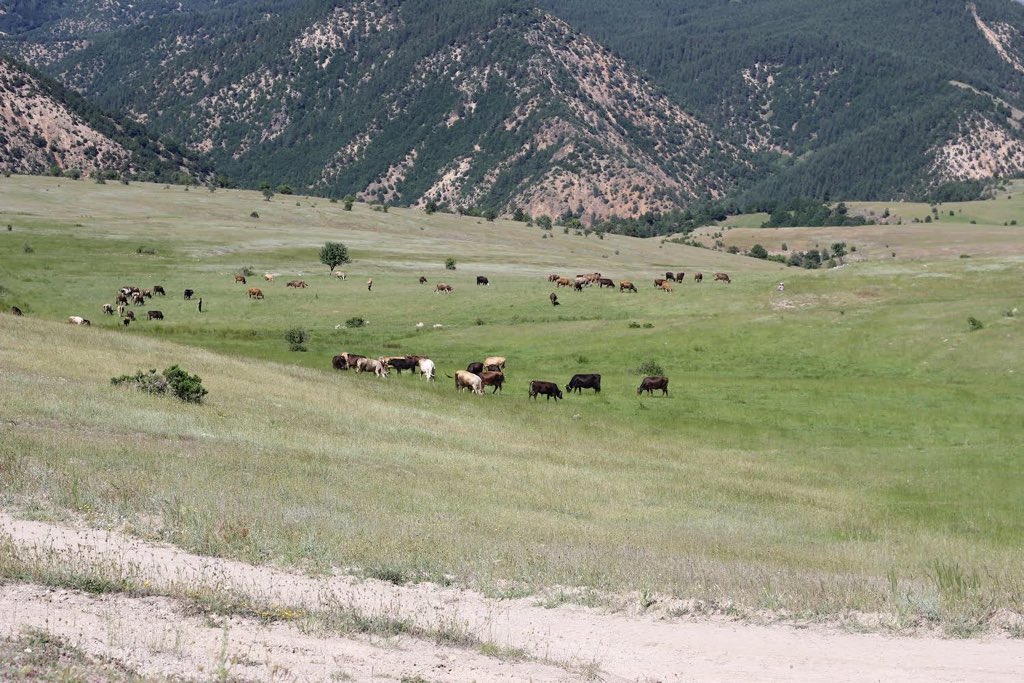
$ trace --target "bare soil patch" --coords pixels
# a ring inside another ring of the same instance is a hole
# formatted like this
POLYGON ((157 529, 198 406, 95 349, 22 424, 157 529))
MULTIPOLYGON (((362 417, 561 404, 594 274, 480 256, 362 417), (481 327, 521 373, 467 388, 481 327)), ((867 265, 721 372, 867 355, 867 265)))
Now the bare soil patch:
POLYGON ((143 675, 198 677, 228 675, 250 680, 323 680, 419 677, 429 680, 567 680, 598 677, 603 680, 787 680, 1018 681, 1024 674, 1024 646, 1004 637, 957 641, 849 633, 826 627, 761 626, 720 618, 677 619, 655 609, 647 613, 612 612, 572 605, 544 608, 534 597, 500 601, 469 591, 424 584, 402 586, 345 576, 313 577, 233 561, 196 556, 170 546, 149 543, 114 532, 19 520, 0 512, 0 535, 27 553, 51 552, 80 567, 113 563, 155 587, 207 587, 247 593, 268 604, 316 610, 340 605, 365 615, 402 620, 428 632, 465 633, 465 643, 452 644, 426 638, 335 635, 287 621, 264 622, 244 615, 216 619, 186 611, 183 602, 165 597, 86 593, 31 584, 9 584, 0 589, 0 637, 15 638, 25 626, 51 633, 88 654, 107 658, 143 675))

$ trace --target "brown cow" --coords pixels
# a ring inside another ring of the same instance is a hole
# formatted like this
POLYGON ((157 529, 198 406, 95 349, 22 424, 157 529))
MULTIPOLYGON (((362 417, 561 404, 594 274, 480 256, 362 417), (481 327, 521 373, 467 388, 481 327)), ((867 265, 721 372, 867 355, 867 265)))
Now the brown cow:
POLYGON ((559 280, 560 276, 557 274, 549 274, 548 278, 547 278, 549 282, 556 282, 559 280))
POLYGON ((150 289, 143 289, 141 293, 144 298, 151 298, 154 296, 153 295, 150 289))
POLYGON ((636 286, 630 281, 620 281, 619 285, 620 293, 629 290, 635 293, 637 292, 636 286))
POLYGON ((240 274, 235 274, 234 277, 234 282, 236 283, 247 284, 247 282, 245 276, 240 274))
POLYGON ((660 288, 667 281, 663 278, 655 278, 654 281, 654 287, 656 288, 660 288))
POLYGON ((302 280, 294 280, 287 283, 286 287, 291 288, 307 288, 308 286, 306 282, 302 280))
POLYGON ((466 371, 458 370, 455 375, 455 387, 460 392, 468 388, 474 393, 478 395, 483 395, 483 386, 482 379, 477 375, 466 371))
POLYGON ((677 282, 682 282, 684 279, 685 273, 683 272, 677 272, 675 278, 677 282))
POLYGON ((723 281, 727 283, 731 283, 729 275, 723 272, 716 272, 714 276, 714 281, 723 281))
POLYGON ((550 400, 553 396, 557 400, 564 398, 562 393, 557 384, 553 382, 532 380, 530 384, 529 396, 535 400, 538 394, 542 394, 546 396, 546 400, 550 400))
POLYGON ((164 316, 162 312, 158 310, 151 310, 147 312, 147 320, 163 320, 164 316))
POLYGON ((673 293, 673 288, 667 281, 662 283, 661 288, 664 291, 668 293, 673 293))
POLYGON ((572 282, 569 278, 565 277, 559 277, 556 281, 556 287, 568 287, 572 286, 572 282))
POLYGON ((136 321, 136 317, 133 311, 129 309, 124 312, 124 317, 132 321, 136 321))
POLYGON ((435 293, 451 293, 453 290, 452 286, 446 283, 438 283, 435 288, 435 293))
POLYGON ((502 389, 502 387, 505 377, 503 373, 499 371, 484 371, 479 376, 483 386, 493 386, 494 388, 492 394, 502 389))
POLYGON ((426 284, 428 283, 428 279, 424 276, 420 276, 419 279, 419 284, 426 284))
POLYGON ((615 289, 615 284, 613 280, 609 278, 602 278, 604 277, 598 279, 599 288, 609 287, 615 289))
POLYGON ((116 298, 116 303, 121 304, 128 304, 128 299, 127 295, 123 292, 119 292, 116 298))
POLYGON ((264 299, 264 295, 261 289, 255 287, 251 287, 247 289, 248 298, 253 299, 264 299))
POLYGON ((693 280, 697 283, 701 283, 703 278, 703 276, 701 272, 697 272, 694 276, 693 280))
POLYGON ((365 357, 357 354, 353 354, 346 352, 340 354, 333 357, 332 362, 332 366, 338 370, 355 369, 359 359, 365 358, 365 357))
POLYGON ((663 376, 648 376, 643 379, 641 384, 637 391, 637 395, 640 395, 643 391, 647 391, 653 397, 653 390, 658 389, 663 390, 663 396, 668 394, 668 378, 663 376))
POLYGON ((137 293, 133 295, 132 304, 138 306, 145 304, 145 297, 141 293, 137 293))

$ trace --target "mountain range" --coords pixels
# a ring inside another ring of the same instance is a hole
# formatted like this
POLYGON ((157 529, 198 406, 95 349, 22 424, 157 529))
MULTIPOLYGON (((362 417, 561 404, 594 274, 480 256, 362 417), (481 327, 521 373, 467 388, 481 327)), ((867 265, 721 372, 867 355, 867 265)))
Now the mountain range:
MULTIPOLYGON (((980 194, 987 180, 1024 172, 1024 7, 1011 0, 937 1, 688 0, 480 0, 360 0, 352 3, 317 0, 0 0, 0 48, 67 87, 51 86, 52 96, 114 113, 109 119, 145 136, 181 169, 210 168, 244 186, 287 184, 305 192, 404 204, 483 208, 595 220, 648 215, 714 202, 744 209, 768 209, 787 198, 886 199, 980 194)), ((8 152, 0 164, 18 171, 45 168, 65 142, 39 144, 38 118, 8 116, 0 121, 8 152), (36 146, 34 157, 13 161, 10 150, 36 146)), ((86 136, 68 136, 69 150, 95 150, 94 166, 126 166, 126 156, 86 136)), ((86 165, 85 151, 60 155, 58 164, 86 165)), ((5 60, 0 83, 11 83, 17 63, 5 60)), ((21 92, 4 85, 4 108, 21 92)))

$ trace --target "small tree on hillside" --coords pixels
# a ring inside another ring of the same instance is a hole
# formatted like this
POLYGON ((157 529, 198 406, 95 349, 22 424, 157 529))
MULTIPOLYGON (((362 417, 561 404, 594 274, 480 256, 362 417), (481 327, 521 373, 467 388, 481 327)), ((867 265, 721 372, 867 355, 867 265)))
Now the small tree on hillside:
POLYGON ((320 249, 320 261, 329 266, 332 272, 338 266, 350 262, 351 258, 349 257, 347 248, 343 243, 328 242, 320 249))

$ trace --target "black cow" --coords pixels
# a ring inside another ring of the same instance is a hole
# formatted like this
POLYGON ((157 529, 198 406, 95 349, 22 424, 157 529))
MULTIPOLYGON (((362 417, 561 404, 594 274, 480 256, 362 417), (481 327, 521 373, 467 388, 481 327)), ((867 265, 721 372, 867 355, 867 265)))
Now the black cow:
POLYGON ((164 316, 162 312, 158 310, 151 310, 147 312, 147 319, 150 320, 158 319, 159 320, 163 320, 164 316))
POLYGON ((615 288, 615 284, 613 280, 609 278, 599 278, 598 283, 600 288, 608 287, 613 289, 615 288))
POLYGON ((560 305, 557 295, 553 292, 551 292, 549 296, 549 299, 552 305, 556 306, 560 305))
POLYGON ((160 285, 155 285, 152 290, 154 294, 158 294, 165 297, 166 293, 164 287, 160 285))
POLYGON ((601 374, 575 374, 565 388, 567 392, 572 393, 574 390, 581 394, 583 388, 594 389, 596 394, 601 392, 601 374))
POLYGON ((419 284, 427 284, 428 281, 426 277, 424 276, 420 276, 419 279, 419 284))
POLYGON ((468 365, 466 369, 470 373, 479 375, 484 369, 483 362, 473 362, 468 365))
POLYGON ((194 295, 194 290, 192 289, 185 289, 184 292, 184 300, 191 300, 193 295, 194 295))
POLYGON ((646 391, 653 396, 653 390, 659 389, 663 391, 663 395, 668 395, 668 378, 663 376, 648 376, 643 379, 641 384, 637 391, 637 395, 639 395, 644 391, 646 391))
POLYGON ((556 384, 552 382, 532 380, 530 384, 529 396, 535 400, 537 395, 540 394, 546 395, 546 401, 553 397, 557 400, 563 398, 563 394, 556 384))
POLYGON ((16 306, 12 306, 9 310, 10 314, 16 316, 23 316, 23 312, 20 308, 16 306))
POLYGON ((489 285, 489 281, 487 277, 483 276, 477 276, 476 279, 476 284, 479 285, 489 285))
POLYGON ((415 371, 418 367, 419 357, 407 356, 402 357, 390 357, 385 359, 387 366, 396 370, 399 376, 403 370, 415 371))

